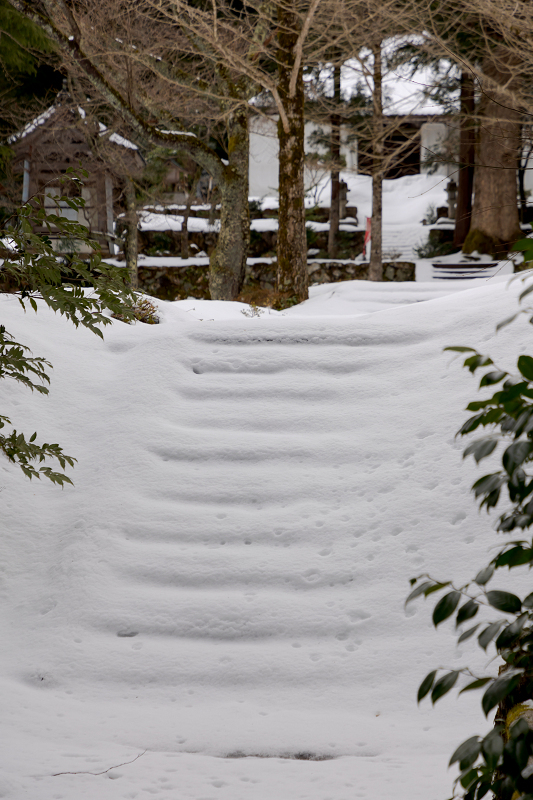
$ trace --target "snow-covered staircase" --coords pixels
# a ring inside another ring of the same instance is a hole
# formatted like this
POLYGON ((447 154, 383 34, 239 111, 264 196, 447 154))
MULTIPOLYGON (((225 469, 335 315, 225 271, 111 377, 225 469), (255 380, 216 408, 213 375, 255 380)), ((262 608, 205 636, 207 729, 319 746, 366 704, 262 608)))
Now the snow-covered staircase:
POLYGON ((414 250, 414 248, 424 243, 423 236, 421 236, 421 229, 419 224, 408 225, 398 224, 397 225, 389 224, 383 227, 382 241, 383 257, 385 261, 412 261, 418 258, 414 250))
MULTIPOLYGON (((493 329, 484 308, 458 292, 448 305, 419 303, 360 317, 273 317, 223 321, 193 320, 173 304, 163 304, 164 323, 153 328, 115 324, 103 343, 55 318, 47 340, 34 317, 26 318, 24 340, 55 363, 53 391, 48 401, 24 399, 33 415, 79 459, 74 476, 76 488, 33 485, 25 503, 5 503, 2 577, 4 709, 23 742, 38 723, 42 759, 9 800, 65 798, 111 800, 156 794, 167 800, 372 799, 422 800, 447 779, 442 730, 455 746, 453 709, 443 716, 415 706, 416 687, 426 672, 455 653, 453 632, 430 633, 428 615, 413 620, 403 608, 409 578, 427 570, 447 573, 485 551, 487 530, 468 494, 469 469, 460 467, 460 447, 453 437, 472 387, 458 369, 448 369, 440 350, 457 339, 473 346, 493 329), (74 774, 57 778, 55 772, 94 772, 146 752, 112 781, 74 774), (164 784, 178 762, 181 777, 164 784)), ((9 498, 23 479, 5 471, 1 481, 9 498)), ((498 314, 507 313, 498 294, 498 314)), ((468 718, 475 721, 474 700, 468 718)))

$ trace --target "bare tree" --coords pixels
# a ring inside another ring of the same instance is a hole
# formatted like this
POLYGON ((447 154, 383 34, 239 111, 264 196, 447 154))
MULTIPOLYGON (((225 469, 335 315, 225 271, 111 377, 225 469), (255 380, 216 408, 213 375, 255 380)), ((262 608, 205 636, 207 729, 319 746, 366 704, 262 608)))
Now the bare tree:
POLYGON ((148 46, 158 44, 146 34, 157 35, 162 46, 165 19, 159 20, 157 30, 147 24, 154 11, 153 4, 136 4, 126 0, 103 6, 94 4, 88 0, 82 4, 70 4, 63 0, 10 0, 13 6, 38 24, 59 47, 68 69, 80 78, 84 78, 108 106, 120 114, 136 141, 147 148, 160 147, 168 153, 186 153, 213 176, 219 188, 221 203, 220 233, 217 246, 211 257, 210 272, 211 296, 217 299, 232 299, 238 294, 244 278, 249 226, 248 195, 248 122, 245 98, 232 81, 224 79, 223 68, 215 76, 226 89, 224 115, 228 142, 227 159, 191 132, 179 118, 172 114, 173 108, 162 88, 165 84, 191 91, 197 82, 204 95, 210 95, 209 89, 181 68, 182 64, 164 59, 148 46), (125 33, 133 27, 139 29, 139 38, 133 41, 125 33), (131 25, 132 19, 140 25, 131 25))
MULTIPOLYGON (((95 0, 73 3, 66 0, 9 0, 16 7, 40 23, 62 49, 69 68, 83 74, 104 100, 119 112, 139 142, 167 148, 169 152, 185 152, 212 175, 220 190, 221 220, 218 245, 211 258, 210 283, 212 298, 235 298, 243 280, 249 227, 247 195, 248 151, 248 103, 257 92, 267 92, 278 113, 279 173, 278 290, 299 300, 307 298, 306 240, 304 210, 304 70, 330 62, 331 51, 338 53, 339 62, 351 57, 356 41, 360 48, 371 32, 374 40, 385 22, 393 33, 404 33, 397 10, 413 0, 287 0, 252 0, 238 5, 230 0, 215 0, 193 3, 188 0, 113 0, 104 6, 95 0), (190 113, 197 103, 208 105, 226 125, 226 158, 198 137, 187 135, 194 129, 194 114, 190 113)), ((379 174, 379 134, 373 157, 379 174)), ((375 248, 381 238, 375 231, 375 248)))
POLYGON ((408 131, 402 118, 386 106, 384 79, 387 75, 389 51, 395 47, 395 41, 413 33, 422 24, 418 12, 419 4, 412 0, 338 0, 336 19, 348 20, 338 33, 336 50, 329 53, 329 74, 333 89, 316 92, 317 101, 308 109, 314 120, 331 126, 331 142, 330 151, 332 182, 332 205, 330 219, 329 252, 331 257, 335 250, 335 238, 338 231, 336 185, 339 166, 339 130, 341 122, 358 141, 359 170, 372 176, 372 207, 369 276, 371 280, 382 280, 383 270, 382 229, 382 186, 384 177, 391 174, 409 155, 420 152, 419 130, 408 131), (340 68, 346 82, 356 83, 357 88, 351 101, 346 93, 336 89, 340 68))
POLYGON ((303 68, 310 55, 307 43, 313 34, 313 54, 319 58, 328 38, 327 15, 317 13, 330 0, 251 0, 240 10, 229 0, 194 3, 176 0, 163 3, 158 0, 116 0, 104 6, 91 0, 73 4, 65 0, 10 0, 13 6, 38 23, 60 47, 68 68, 82 74, 109 105, 118 110, 139 143, 167 148, 169 152, 186 152, 211 174, 219 187, 221 204, 220 234, 217 247, 211 258, 210 283, 212 297, 229 299, 237 295, 244 277, 249 226, 247 181, 248 165, 248 101, 262 89, 270 93, 279 113, 280 183, 278 289, 291 293, 301 300, 307 298, 307 280, 303 191, 303 68), (227 151, 225 159, 199 138, 190 135, 191 122, 184 113, 177 113, 175 99, 179 97, 182 111, 184 95, 208 98, 226 124, 227 151))

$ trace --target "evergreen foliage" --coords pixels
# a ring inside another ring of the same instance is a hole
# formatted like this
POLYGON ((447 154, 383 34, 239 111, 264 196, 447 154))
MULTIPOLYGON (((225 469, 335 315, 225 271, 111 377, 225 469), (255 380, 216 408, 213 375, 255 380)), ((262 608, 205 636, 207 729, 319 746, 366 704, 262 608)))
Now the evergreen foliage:
MULTIPOLYGON (((460 745, 452 755, 449 765, 458 763, 460 773, 455 783, 454 797, 462 797, 466 800, 480 800, 490 791, 499 800, 533 800, 533 591, 522 598, 511 592, 488 587, 500 569, 532 568, 533 564, 533 539, 529 540, 523 534, 533 524, 533 357, 524 354, 518 358, 516 371, 512 373, 495 365, 491 358, 467 347, 449 347, 444 349, 466 355, 464 365, 472 373, 483 370, 479 388, 499 386, 491 397, 470 403, 466 409, 473 413, 457 433, 463 437, 484 428, 485 435, 470 442, 462 457, 473 456, 477 464, 500 448, 501 468, 478 479, 471 488, 481 509, 492 510, 507 496, 510 505, 499 517, 495 530, 505 534, 518 531, 518 537, 506 542, 488 563, 465 585, 456 585, 450 580, 437 580, 426 574, 411 580, 412 590, 406 602, 436 593, 441 595, 432 612, 435 628, 446 619, 455 617, 456 630, 474 618, 483 606, 501 613, 493 618, 458 631, 458 644, 474 638, 484 651, 491 647, 502 660, 498 677, 474 674, 469 668, 431 671, 421 683, 418 693, 418 702, 430 694, 433 704, 450 691, 461 677, 466 680, 459 693, 483 688, 481 704, 486 716, 497 707, 494 727, 487 735, 471 737, 460 745)), ((533 240, 522 240, 514 248, 524 251, 528 261, 533 256, 533 240)), ((532 283, 520 294, 520 301, 533 292, 532 283)), ((513 320, 516 314, 499 324, 500 328, 513 320)), ((531 308, 522 310, 531 315, 531 308)))
POLYGON ((61 87, 62 76, 53 66, 56 61, 55 46, 40 28, 17 11, 5 0, 0 0, 0 90, 3 100, 3 108, 0 112, 0 130, 6 135, 15 131, 20 121, 20 113, 13 113, 13 106, 24 114, 26 110, 31 113, 39 108, 39 101, 44 101, 49 93, 61 87))
MULTIPOLYGON (((111 323, 109 312, 130 320, 134 298, 127 286, 127 271, 102 262, 98 243, 89 238, 89 230, 80 223, 45 209, 42 197, 33 197, 6 221, 0 234, 5 248, 1 272, 15 288, 21 306, 26 311, 27 305, 37 312, 39 300, 71 321, 76 327, 81 326, 104 338, 100 327, 111 323), (59 235, 71 245, 68 257, 62 257, 54 250, 52 237, 59 235), (78 255, 75 248, 82 243, 91 247, 92 253, 87 262, 78 255), (36 233, 34 228, 41 229, 44 233, 36 233)), ((0 414, 0 448, 11 462, 18 464, 28 478, 45 476, 58 485, 72 482, 64 473, 55 471, 44 463, 47 458, 55 459, 63 470, 66 465, 73 466, 75 459, 66 455, 58 444, 37 444, 35 431, 29 438, 14 428, 10 418, 0 414)), ((42 394, 47 394, 50 380, 47 370, 53 366, 43 357, 32 357, 28 347, 20 343, 0 324, 0 378, 10 378, 42 394)), ((81 197, 66 196, 54 197, 58 209, 67 206, 77 212, 85 203, 81 197)), ((81 189, 81 177, 88 177, 85 171, 70 168, 61 181, 81 189)))

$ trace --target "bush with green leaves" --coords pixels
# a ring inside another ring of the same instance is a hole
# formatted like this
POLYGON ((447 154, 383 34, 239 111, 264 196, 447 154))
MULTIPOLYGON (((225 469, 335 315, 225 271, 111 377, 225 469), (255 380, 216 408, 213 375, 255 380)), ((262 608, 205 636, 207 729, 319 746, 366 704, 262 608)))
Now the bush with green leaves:
MULTIPOLYGON (((501 659, 498 676, 474 674, 468 667, 452 670, 433 669, 420 684, 418 702, 429 696, 434 703, 459 683, 464 683, 459 693, 483 689, 481 704, 486 716, 496 708, 494 726, 487 735, 471 737, 460 745, 451 757, 450 764, 458 764, 460 772, 455 782, 454 796, 470 800, 480 800, 490 792, 499 800, 533 800, 533 591, 522 597, 491 586, 499 570, 531 569, 533 565, 533 539, 526 538, 525 533, 533 524, 533 358, 525 354, 518 358, 516 371, 512 373, 494 364, 491 358, 467 347, 449 347, 445 350, 465 354, 464 366, 472 373, 483 370, 479 388, 498 387, 492 396, 472 402, 466 408, 472 413, 457 434, 465 437, 482 430, 484 435, 471 442, 464 451, 463 457, 473 456, 477 463, 500 450, 501 468, 482 476, 473 485, 472 489, 481 509, 491 510, 507 497, 509 504, 497 520, 496 530, 511 536, 471 581, 458 586, 449 580, 438 580, 427 574, 411 579, 412 590, 406 604, 421 596, 440 595, 432 613, 435 627, 447 619, 454 618, 459 643, 475 639, 485 653, 489 648, 501 659), (499 613, 483 622, 473 622, 482 607, 499 613)), ((514 249, 523 251, 528 260, 533 260, 533 240, 517 242, 514 249)), ((532 283, 520 294, 520 302, 533 291, 532 283)), ((516 314, 500 323, 499 328, 510 323, 516 314)), ((531 313, 531 309, 523 309, 517 313, 531 313)))
MULTIPOLYGON (((127 284, 127 270, 102 262, 100 246, 91 236, 87 227, 45 207, 43 194, 32 197, 4 222, 0 235, 3 246, 0 274, 13 286, 24 312, 28 305, 37 312, 39 299, 55 312, 64 316, 77 327, 82 326, 103 338, 100 327, 111 323, 109 312, 129 319, 132 315, 133 296, 127 284), (61 256, 54 248, 54 241, 58 236, 72 245, 67 256, 61 256), (86 260, 76 252, 78 244, 83 244, 92 253, 86 260)), ((58 444, 38 444, 36 431, 28 438, 14 427, 9 417, 0 414, 0 449, 12 463, 18 464, 27 477, 45 477, 60 485, 73 482, 62 472, 56 471, 46 464, 46 459, 55 459, 63 470, 66 465, 73 466, 75 459, 66 455, 58 444)), ((18 341, 0 324, 0 378, 12 379, 43 394, 47 394, 50 381, 47 370, 53 366, 43 357, 33 357, 28 347, 18 341)), ((81 195, 82 178, 88 176, 84 170, 70 168, 61 180, 61 186, 69 185, 67 191, 53 198, 58 212, 67 206, 77 212, 85 205, 81 195)))

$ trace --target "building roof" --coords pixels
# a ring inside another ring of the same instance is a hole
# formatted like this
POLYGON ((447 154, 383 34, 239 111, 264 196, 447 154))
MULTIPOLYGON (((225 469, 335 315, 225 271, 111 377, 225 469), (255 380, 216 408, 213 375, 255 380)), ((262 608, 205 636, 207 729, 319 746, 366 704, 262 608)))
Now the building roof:
MULTIPOLYGON (((31 136, 52 120, 54 116, 60 111, 68 108, 72 110, 76 109, 80 119, 85 121, 87 117, 86 111, 80 106, 74 106, 70 101, 70 95, 64 90, 59 92, 53 105, 48 108, 25 126, 21 131, 14 134, 7 140, 9 144, 14 145, 31 136)), ((106 139, 116 145, 130 150, 139 151, 138 146, 125 137, 113 131, 110 132, 107 126, 100 121, 98 121, 100 136, 106 139)))

